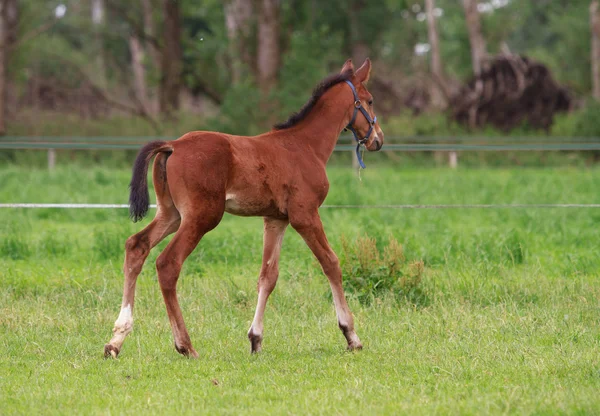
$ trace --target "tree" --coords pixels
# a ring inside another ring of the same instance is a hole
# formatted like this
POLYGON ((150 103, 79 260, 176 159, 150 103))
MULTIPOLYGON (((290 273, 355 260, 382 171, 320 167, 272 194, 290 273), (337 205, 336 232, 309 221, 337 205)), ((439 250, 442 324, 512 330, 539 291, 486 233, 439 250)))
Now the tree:
POLYGON ((591 51, 592 73, 592 79, 593 97, 600 102, 600 9, 599 11, 600 5, 598 0, 593 0, 590 5, 590 15, 591 37, 591 51))
POLYGON ((145 51, 138 37, 133 32, 129 37, 129 46, 131 57, 131 61, 134 83, 134 90, 136 99, 141 107, 143 107, 145 112, 148 112, 149 108, 149 102, 147 93, 146 76, 146 72, 144 66, 145 51))
POLYGON ((255 68, 255 64, 251 52, 252 48, 250 46, 252 27, 252 23, 254 18, 253 11, 253 2, 246 0, 231 0, 225 4, 225 21, 229 45, 229 56, 231 76, 234 85, 239 83, 242 80, 244 73, 248 71, 253 72, 255 68))
POLYGON ((162 0, 164 18, 163 25, 163 41, 161 51, 161 76, 159 90, 159 108, 161 113, 168 115, 179 109, 179 97, 181 86, 182 56, 181 27, 180 9, 179 4, 176 0, 162 0))
POLYGON ((1 0, 0 3, 0 135, 4 135, 6 130, 5 120, 6 112, 7 84, 7 72, 10 50, 16 44, 16 32, 19 15, 18 4, 16 0, 1 0))
POLYGON ((476 76, 480 75, 482 69, 483 61, 486 55, 486 45, 482 33, 477 0, 463 0, 463 3, 471 48, 472 65, 474 74, 476 76))
POLYGON ((442 108, 445 104, 444 95, 442 90, 444 81, 443 68, 440 53, 438 32, 437 29, 435 13, 435 0, 425 0, 428 26, 428 36, 430 47, 431 60, 430 69, 433 80, 431 84, 431 94, 433 106, 437 108, 442 108))
POLYGON ((361 25, 361 19, 364 18, 364 11, 366 7, 366 0, 353 0, 348 10, 348 20, 350 24, 350 38, 352 39, 351 52, 351 56, 355 64, 360 65, 365 59, 369 57, 371 53, 367 37, 365 36, 363 23, 361 25))
POLYGON ((276 85, 278 71, 281 60, 279 39, 280 35, 279 31, 280 27, 279 14, 279 0, 260 0, 258 11, 257 66, 258 83, 260 88, 263 93, 267 93, 276 85))
POLYGON ((106 86, 107 79, 106 78, 106 66, 104 61, 104 57, 102 33, 105 22, 105 4, 104 0, 91 0, 91 18, 95 33, 96 53, 95 59, 96 63, 96 74, 98 82, 101 86, 106 86))
POLYGON ((156 69, 160 68, 160 53, 157 47, 155 36, 154 24, 153 15, 153 6, 151 0, 141 0, 142 7, 143 23, 143 27, 145 35, 145 47, 146 51, 149 51, 153 64, 156 69))
POLYGON ((6 13, 6 3, 0 0, 0 134, 5 135, 5 113, 6 81, 6 77, 7 39, 7 26, 5 17, 6 13))

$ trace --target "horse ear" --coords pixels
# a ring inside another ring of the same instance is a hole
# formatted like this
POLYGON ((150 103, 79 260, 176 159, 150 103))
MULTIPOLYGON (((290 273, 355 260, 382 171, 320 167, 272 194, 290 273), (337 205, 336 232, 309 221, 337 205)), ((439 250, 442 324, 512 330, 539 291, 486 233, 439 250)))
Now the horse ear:
POLYGON ((348 71, 351 71, 352 74, 354 74, 354 67, 351 59, 348 59, 343 66, 340 72, 342 74, 348 71))
POLYGON ((362 65, 355 73, 356 78, 359 83, 367 83, 369 79, 371 70, 371 62, 369 58, 366 58, 365 62, 362 65))

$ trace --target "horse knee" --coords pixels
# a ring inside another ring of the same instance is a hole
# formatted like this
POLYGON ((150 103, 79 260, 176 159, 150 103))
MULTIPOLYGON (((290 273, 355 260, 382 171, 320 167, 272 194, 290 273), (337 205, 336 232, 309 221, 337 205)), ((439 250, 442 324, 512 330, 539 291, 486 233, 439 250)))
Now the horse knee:
POLYGON ((274 290, 278 278, 278 274, 279 274, 277 270, 265 274, 261 274, 259 278, 257 288, 259 292, 262 290, 266 291, 267 294, 270 294, 274 290))
POLYGON ((125 245, 125 250, 126 252, 124 269, 125 273, 132 272, 139 274, 146 258, 149 253, 150 249, 149 243, 145 237, 137 234, 128 238, 125 245))
POLYGON ((331 278, 339 277, 341 281, 341 272, 340 263, 338 258, 336 254, 332 252, 325 257, 321 262, 322 268, 324 273, 331 278))
POLYGON ((147 235, 142 232, 129 237, 126 241, 125 247, 126 253, 136 254, 144 257, 148 255, 150 250, 150 243, 147 235))
POLYGON ((181 267, 181 264, 169 256, 164 254, 159 255, 156 261, 156 266, 158 277, 159 283, 162 290, 167 290, 174 289, 178 278, 181 267))

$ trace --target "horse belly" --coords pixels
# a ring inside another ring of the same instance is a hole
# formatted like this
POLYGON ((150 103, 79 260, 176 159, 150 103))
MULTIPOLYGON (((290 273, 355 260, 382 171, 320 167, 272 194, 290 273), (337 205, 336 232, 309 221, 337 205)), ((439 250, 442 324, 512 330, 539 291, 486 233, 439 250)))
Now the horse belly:
POLYGON ((226 196, 225 207, 225 211, 231 214, 241 216, 258 216, 281 217, 285 217, 285 213, 280 210, 272 199, 260 199, 247 196, 236 195, 235 193, 228 193, 226 196))

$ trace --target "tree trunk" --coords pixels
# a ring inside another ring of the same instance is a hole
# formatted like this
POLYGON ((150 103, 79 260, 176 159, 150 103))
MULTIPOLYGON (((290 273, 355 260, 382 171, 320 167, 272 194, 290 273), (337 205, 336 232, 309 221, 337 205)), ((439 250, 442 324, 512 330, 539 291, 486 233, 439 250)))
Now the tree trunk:
POLYGON ((7 28, 5 16, 6 16, 6 5, 4 1, 0 1, 0 135, 5 135, 5 112, 6 90, 6 70, 7 38, 7 28))
POLYGON ((132 69, 134 80, 134 89, 136 98, 143 110, 148 113, 149 106, 150 107, 147 94, 146 80, 144 64, 144 50, 138 37, 133 34, 131 34, 129 38, 129 46, 132 62, 132 69))
POLYGON ((439 38, 437 28, 436 19, 434 15, 435 4, 435 0, 425 0, 428 26, 428 35, 430 46, 431 59, 430 64, 430 70, 433 79, 431 83, 431 94, 432 104, 436 109, 444 108, 446 105, 442 89, 442 85, 444 82, 444 78, 439 45, 439 38))
MULTIPOLYGON (((144 31, 149 37, 154 38, 155 34, 153 17, 152 10, 153 8, 151 0, 141 0, 143 17, 144 27, 144 31)), ((160 52, 152 42, 145 42, 145 48, 149 53, 152 61, 157 71, 161 68, 160 52)))
POLYGON ((225 20, 229 44, 229 55, 233 84, 239 83, 244 77, 245 71, 255 72, 255 64, 250 51, 251 51, 250 43, 252 31, 253 2, 249 0, 230 0, 225 6, 225 20))
POLYGON ((483 62, 486 55, 486 45, 481 30, 480 16, 477 8, 478 2, 477 0, 463 0, 463 3, 471 48, 472 63, 474 75, 477 76, 481 73, 483 62))
POLYGON ((362 10, 365 6, 365 0, 354 0, 350 7, 348 16, 350 23, 350 38, 352 42, 351 51, 351 57, 356 68, 360 67, 367 57, 368 58, 370 53, 370 49, 362 32, 362 26, 360 20, 362 10))
POLYGON ((92 22, 95 32, 95 42, 97 50, 96 57, 96 71, 98 84, 102 87, 106 87, 107 82, 106 75, 106 68, 104 60, 104 52, 101 32, 105 21, 105 7, 104 0, 91 0, 91 16, 92 22))
POLYGON ((600 12, 600 5, 598 0, 593 0, 590 6, 591 43, 592 80, 593 96, 597 101, 600 101, 600 12))
POLYGON ((279 0, 260 0, 258 19, 258 57, 257 61, 258 79, 258 83, 260 88, 263 93, 268 93, 277 81, 277 73, 279 68, 280 58, 279 32, 280 28, 279 15, 279 0))
POLYGON ((161 55, 161 73, 159 97, 159 107, 161 113, 168 115, 179 108, 179 96, 181 85, 182 55, 181 40, 181 28, 179 4, 176 0, 163 0, 164 23, 163 30, 163 41, 161 55))

